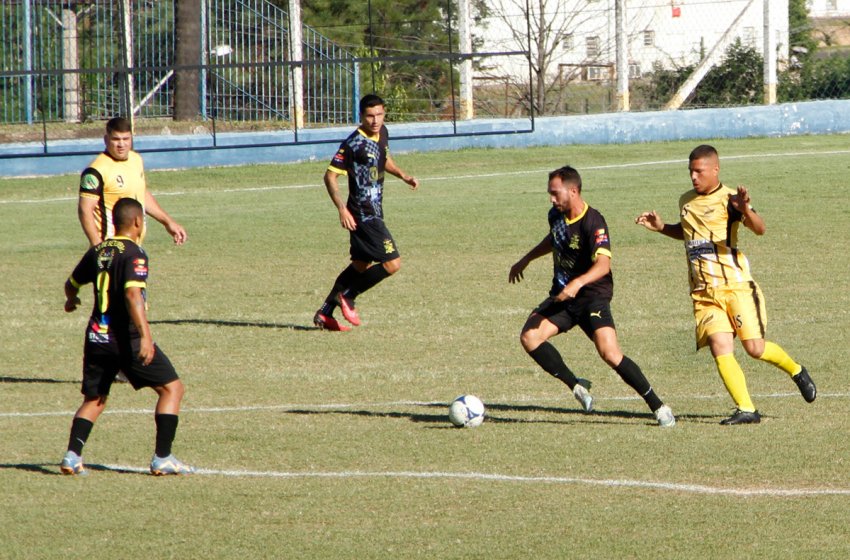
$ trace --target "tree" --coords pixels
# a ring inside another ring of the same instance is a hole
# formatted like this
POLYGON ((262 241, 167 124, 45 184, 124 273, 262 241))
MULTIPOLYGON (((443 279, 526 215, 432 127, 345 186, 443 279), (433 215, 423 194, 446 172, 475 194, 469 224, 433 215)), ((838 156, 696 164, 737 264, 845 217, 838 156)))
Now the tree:
MULTIPOLYGON (((452 79, 452 71, 445 53, 457 53, 456 1, 451 0, 302 0, 302 16, 305 24, 309 25, 341 46, 368 60, 361 65, 361 88, 363 92, 375 91, 386 98, 391 118, 400 119, 405 115, 451 112, 447 105, 458 78, 452 79)), ((486 8, 483 0, 474 0, 474 10, 480 15, 486 8)), ((277 4, 285 9, 286 0, 276 0, 277 4)))
MULTIPOLYGON (((712 68, 687 100, 684 106, 693 107, 708 107, 749 105, 761 103, 763 95, 763 58, 755 48, 745 45, 738 39, 726 49, 722 63, 712 68)), ((671 70, 664 69, 660 64, 656 64, 649 83, 639 86, 639 90, 649 106, 663 106, 695 70, 696 64, 671 70)))
MULTIPOLYGON (((525 103, 532 104, 536 113, 546 114, 558 109, 565 95, 564 76, 559 72, 554 72, 553 65, 559 54, 573 47, 564 41, 572 36, 572 31, 581 28, 585 34, 599 29, 598 41, 582 59, 586 63, 594 62, 593 47, 601 56, 609 47, 602 38, 606 35, 607 18, 597 18, 600 12, 593 0, 528 0, 493 0, 491 12, 509 30, 513 50, 530 50, 529 60, 531 67, 533 87, 532 99, 525 99, 525 103)), ((515 84, 522 91, 527 92, 529 85, 515 80, 515 84)), ((573 76, 567 75, 566 80, 570 80, 573 76)))
MULTIPOLYGON (((200 64, 201 58, 200 22, 198 16, 200 12, 200 0, 182 0, 176 3, 175 16, 176 44, 175 49, 175 65, 180 66, 194 66, 200 64)), ((190 120, 198 118, 200 111, 199 89, 200 81, 198 68, 188 70, 176 70, 175 75, 175 97, 174 120, 190 120)))

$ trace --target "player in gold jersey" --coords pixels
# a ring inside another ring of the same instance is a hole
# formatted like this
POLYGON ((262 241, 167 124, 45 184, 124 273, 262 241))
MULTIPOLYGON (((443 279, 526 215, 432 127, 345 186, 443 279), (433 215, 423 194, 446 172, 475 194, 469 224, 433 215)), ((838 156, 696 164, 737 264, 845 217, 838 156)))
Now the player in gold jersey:
POLYGON ((117 116, 107 122, 104 139, 105 149, 81 174, 78 207, 78 217, 91 246, 95 246, 105 239, 114 235, 114 227, 111 220, 113 206, 120 198, 133 198, 142 204, 146 214, 163 224, 177 245, 184 243, 187 237, 186 230, 161 208, 154 196, 146 187, 142 157, 132 149, 132 135, 130 121, 117 116))
POLYGON ((719 155, 713 146, 700 145, 690 153, 689 170, 693 189, 679 198, 680 223, 666 224, 657 212, 643 212, 635 222, 672 238, 684 241, 689 265, 689 277, 696 327, 697 349, 709 345, 719 373, 737 408, 734 414, 720 423, 728 425, 758 423, 761 418, 750 397, 743 372, 734 355, 734 336, 739 337, 746 352, 752 357, 774 365, 789 374, 808 403, 816 399, 816 388, 805 367, 797 363, 778 345, 764 339, 767 319, 764 298, 760 289, 751 276, 748 259, 738 247, 738 230, 741 223, 757 235, 762 235, 766 229, 764 221, 751 206, 751 197, 746 187, 738 186, 735 191, 719 181, 719 155))

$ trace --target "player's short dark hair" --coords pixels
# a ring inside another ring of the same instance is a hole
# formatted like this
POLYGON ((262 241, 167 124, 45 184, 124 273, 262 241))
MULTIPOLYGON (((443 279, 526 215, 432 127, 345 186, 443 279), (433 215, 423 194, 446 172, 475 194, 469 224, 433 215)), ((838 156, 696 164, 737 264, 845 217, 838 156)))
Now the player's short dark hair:
POLYGON ((112 211, 113 221, 116 231, 128 225, 138 216, 143 215, 143 207, 140 202, 132 198, 120 198, 115 204, 112 211))
POLYGON ((378 106, 384 106, 385 104, 384 100, 376 94, 367 94, 360 100, 359 105, 359 109, 361 116, 365 111, 366 109, 378 106))
POLYGON ((710 145, 704 144, 700 145, 693 149, 689 156, 689 163, 695 160, 702 159, 712 157, 718 157, 718 153, 716 149, 710 145))
POLYGON ((566 165, 549 173, 549 181, 556 177, 560 178, 563 183, 576 185, 578 192, 580 193, 582 189, 582 181, 579 172, 571 166, 566 165))
POLYGON ((116 132, 131 132, 132 128, 131 124, 129 120, 123 117, 114 117, 107 122, 106 127, 106 131, 107 135, 116 132))

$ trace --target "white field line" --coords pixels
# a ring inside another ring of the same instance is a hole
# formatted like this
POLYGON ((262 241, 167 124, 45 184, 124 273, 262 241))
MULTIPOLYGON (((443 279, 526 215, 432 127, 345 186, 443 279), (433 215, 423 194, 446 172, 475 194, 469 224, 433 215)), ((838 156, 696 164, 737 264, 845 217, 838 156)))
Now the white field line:
MULTIPOLYGON (((246 478, 279 478, 283 479, 314 478, 332 478, 341 479, 364 478, 383 478, 433 480, 446 479, 512 483, 581 485, 614 488, 631 488, 695 494, 741 497, 775 497, 786 498, 828 496, 850 496, 850 489, 836 488, 731 488, 694 484, 675 483, 622 479, 601 479, 570 477, 505 475, 492 473, 468 472, 442 472, 388 471, 384 472, 354 471, 324 472, 320 471, 298 472, 274 471, 250 471, 205 469, 196 470, 196 475, 207 475, 246 478)), ((97 465, 102 468, 122 472, 147 473, 148 469, 136 467, 116 465, 97 465)))
MULTIPOLYGON (((200 467, 196 474, 240 478, 275 478, 279 479, 322 478, 353 479, 360 478, 409 479, 428 480, 447 479, 510 483, 578 485, 612 488, 630 488, 678 493, 740 497, 796 498, 826 496, 850 496, 850 488, 746 488, 720 487, 696 484, 620 479, 598 479, 577 477, 508 475, 492 473, 389 471, 384 472, 352 471, 327 472, 317 471, 298 472, 206 469, 200 467)), ((406 406, 449 406, 445 401, 389 401, 381 402, 311 404, 288 404, 261 406, 210 407, 184 408, 183 412, 202 413, 221 413, 293 410, 342 410, 354 408, 374 408, 406 406)), ((53 411, 49 412, 17 413, 11 412, 0 413, 0 417, 12 418, 17 417, 70 416, 73 411, 53 411)), ((148 473, 148 468, 119 465, 92 465, 119 472, 148 473)), ((153 409, 106 410, 105 414, 151 414, 153 409)), ((798 397, 796 393, 755 395, 760 398, 771 397, 775 398, 798 397)), ((850 398, 850 393, 821 394, 820 398, 850 398)), ((701 395, 688 398, 717 399, 720 395, 701 395)), ((561 401, 522 399, 519 401, 544 403, 561 401)), ((606 400, 631 400, 627 398, 611 398, 606 400)))
MULTIPOLYGON (((357 408, 386 408, 403 406, 422 407, 449 406, 449 401, 426 401, 401 400, 397 401, 342 403, 289 403, 274 405, 261 405, 214 407, 183 407, 180 413, 204 414, 282 411, 343 410, 357 408)), ((0 411, 0 418, 21 418, 71 416, 75 413, 72 409, 64 411, 16 412, 0 411)), ((543 405, 564 403, 564 399, 545 399, 523 398, 499 401, 501 405, 533 403, 543 405)), ((106 409, 103 414, 124 415, 153 414, 153 408, 149 409, 106 409)), ((801 398, 797 392, 754 394, 753 398, 759 399, 772 398, 801 398)), ((607 401, 626 401, 639 400, 638 396, 608 397, 596 396, 595 403, 603 403, 607 401)), ((725 395, 716 394, 712 395, 688 395, 679 399, 701 400, 726 399, 725 395)), ((850 398, 850 393, 828 393, 818 392, 818 398, 850 398)))
MULTIPOLYGON (((196 194, 210 194, 244 192, 257 192, 317 188, 322 186, 319 181, 307 184, 246 187, 238 188, 218 189, 211 191, 184 191, 162 192, 155 193, 157 197, 172 196, 182 196, 196 194)), ((511 176, 548 173, 551 169, 541 169, 517 170, 519 171, 430 177, 420 178, 423 183, 438 181, 461 180, 470 180, 511 176)), ((761 154, 729 155, 723 156, 723 160, 740 160, 764 158, 808 157, 812 156, 843 155, 850 154, 850 150, 829 150, 831 151, 774 153, 761 154)), ((688 160, 683 159, 663 160, 582 167, 582 170, 594 170, 621 169, 641 167, 676 165, 686 165, 688 160)), ((7 204, 36 204, 77 200, 77 196, 43 199, 7 200, 0 199, 0 205, 7 204)))

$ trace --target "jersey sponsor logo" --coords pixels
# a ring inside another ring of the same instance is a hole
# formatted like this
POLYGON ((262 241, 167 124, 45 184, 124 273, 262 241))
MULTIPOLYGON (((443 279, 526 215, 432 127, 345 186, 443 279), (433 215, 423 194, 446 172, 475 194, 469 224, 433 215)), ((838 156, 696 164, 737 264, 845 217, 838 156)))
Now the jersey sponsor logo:
POLYGON ((706 255, 712 255, 716 253, 715 245, 711 241, 702 239, 695 239, 686 242, 686 249, 689 261, 695 261, 706 255))
POLYGON ((390 239, 386 239, 383 241, 384 251, 385 249, 385 254, 392 254, 395 250, 395 248, 392 240, 390 239))
POLYGON ((580 248, 580 238, 578 234, 573 234, 570 240, 569 248, 572 249, 576 250, 580 248))
POLYGON ((125 186, 124 180, 122 174, 121 176, 120 174, 115 176, 115 181, 119 188, 124 188, 125 186))
POLYGON ((146 277, 148 273, 148 269, 146 259, 142 258, 138 258, 133 261, 134 270, 135 274, 139 276, 146 277))
POLYGON ((591 318, 595 317, 601 319, 602 317, 602 311, 600 310, 601 311, 591 312, 590 315, 591 318))
POLYGON ((81 177, 80 187, 82 190, 89 191, 97 191, 99 187, 99 182, 96 176, 92 174, 86 174, 81 177))

